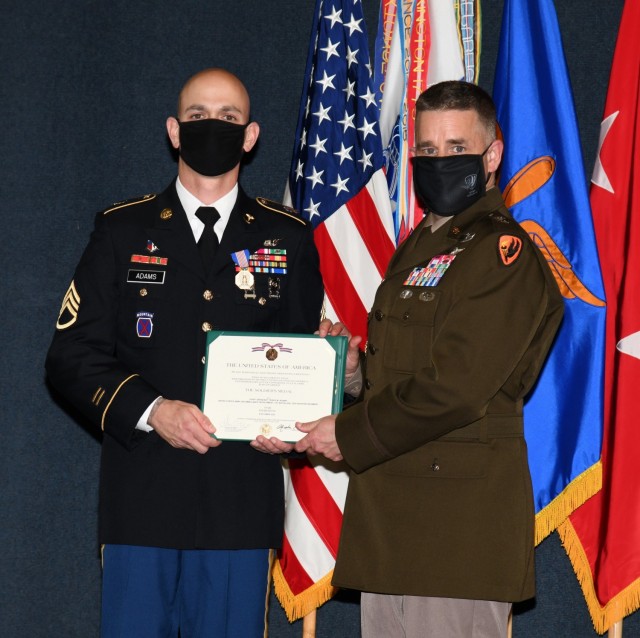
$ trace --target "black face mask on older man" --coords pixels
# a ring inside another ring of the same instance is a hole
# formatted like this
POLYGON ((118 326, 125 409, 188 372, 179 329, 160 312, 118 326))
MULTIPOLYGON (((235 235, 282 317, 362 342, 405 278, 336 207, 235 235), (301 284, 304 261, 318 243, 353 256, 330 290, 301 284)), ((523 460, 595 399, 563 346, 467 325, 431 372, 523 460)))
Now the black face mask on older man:
POLYGON ((455 215, 463 211, 481 198, 486 193, 486 186, 489 176, 485 176, 483 158, 489 147, 481 154, 465 154, 443 157, 417 156, 413 158, 413 181, 415 193, 419 201, 435 214, 442 216, 448 216, 455 215))
POLYGON ((210 177, 221 175, 231 170, 239 163, 243 153, 244 135, 248 124, 238 124, 216 119, 202 119, 184 122, 180 122, 179 138, 180 144, 179 152, 182 159, 188 166, 198 173, 210 177))

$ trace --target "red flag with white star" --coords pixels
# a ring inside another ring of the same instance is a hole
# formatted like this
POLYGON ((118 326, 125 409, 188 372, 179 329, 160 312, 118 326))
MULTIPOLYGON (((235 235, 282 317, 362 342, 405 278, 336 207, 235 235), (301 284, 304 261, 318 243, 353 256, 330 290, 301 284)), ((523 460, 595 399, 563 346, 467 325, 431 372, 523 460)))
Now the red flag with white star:
POLYGON ((590 196, 607 304, 606 335, 604 433, 602 455, 603 489, 580 507, 559 530, 580 581, 595 628, 601 634, 622 618, 640 607, 640 476, 637 466, 640 455, 639 416, 637 395, 640 387, 640 41, 640 0, 627 0, 624 6, 611 74, 600 138, 600 149, 593 175, 590 196))

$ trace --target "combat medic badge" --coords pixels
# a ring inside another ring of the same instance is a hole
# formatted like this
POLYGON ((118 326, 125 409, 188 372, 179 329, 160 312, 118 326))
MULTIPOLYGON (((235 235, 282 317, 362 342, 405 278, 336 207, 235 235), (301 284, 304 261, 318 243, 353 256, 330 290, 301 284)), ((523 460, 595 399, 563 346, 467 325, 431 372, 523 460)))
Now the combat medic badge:
POLYGON ((249 266, 249 257, 250 253, 247 249, 230 254, 236 266, 236 270, 235 283, 238 288, 244 291, 244 298, 247 299, 256 297, 255 290, 255 282, 253 274, 249 266))

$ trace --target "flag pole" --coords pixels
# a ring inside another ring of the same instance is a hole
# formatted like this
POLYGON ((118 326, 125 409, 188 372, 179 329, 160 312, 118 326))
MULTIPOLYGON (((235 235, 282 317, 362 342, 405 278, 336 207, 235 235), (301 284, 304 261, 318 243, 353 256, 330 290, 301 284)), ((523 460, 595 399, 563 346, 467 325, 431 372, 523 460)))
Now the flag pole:
POLYGON ((317 610, 315 609, 305 615, 303 619, 302 638, 315 638, 316 634, 316 620, 317 610))
POLYGON ((513 614, 512 609, 509 614, 507 628, 507 638, 512 638, 512 624, 513 614))
POLYGON ((608 638, 622 638, 623 620, 620 620, 610 627, 608 633, 608 638))

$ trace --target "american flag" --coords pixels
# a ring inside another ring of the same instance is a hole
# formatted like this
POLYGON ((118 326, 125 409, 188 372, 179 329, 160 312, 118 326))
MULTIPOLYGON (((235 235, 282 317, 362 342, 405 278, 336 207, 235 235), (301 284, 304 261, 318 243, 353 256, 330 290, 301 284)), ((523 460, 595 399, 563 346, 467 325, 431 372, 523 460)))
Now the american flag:
MULTIPOLYGON (((366 30, 360 0, 317 0, 288 188, 292 205, 313 224, 326 293, 325 308, 327 317, 342 321, 353 334, 365 336, 367 314, 394 248, 394 232, 387 184, 382 167, 384 162, 378 124, 379 108, 373 91, 366 30)), ((312 461, 290 461, 287 471, 287 502, 284 543, 274 570, 275 591, 290 620, 306 615, 331 597, 334 591, 330 581, 336 555, 348 478, 346 474, 333 464, 316 458, 312 461)))
POLYGON ((355 334, 365 335, 367 313, 372 304, 374 295, 394 248, 392 221, 388 192, 382 168, 384 162, 378 121, 379 109, 373 89, 366 31, 360 0, 317 0, 312 32, 312 41, 308 58, 289 182, 292 204, 314 227, 328 303, 327 316, 339 319, 355 334))

